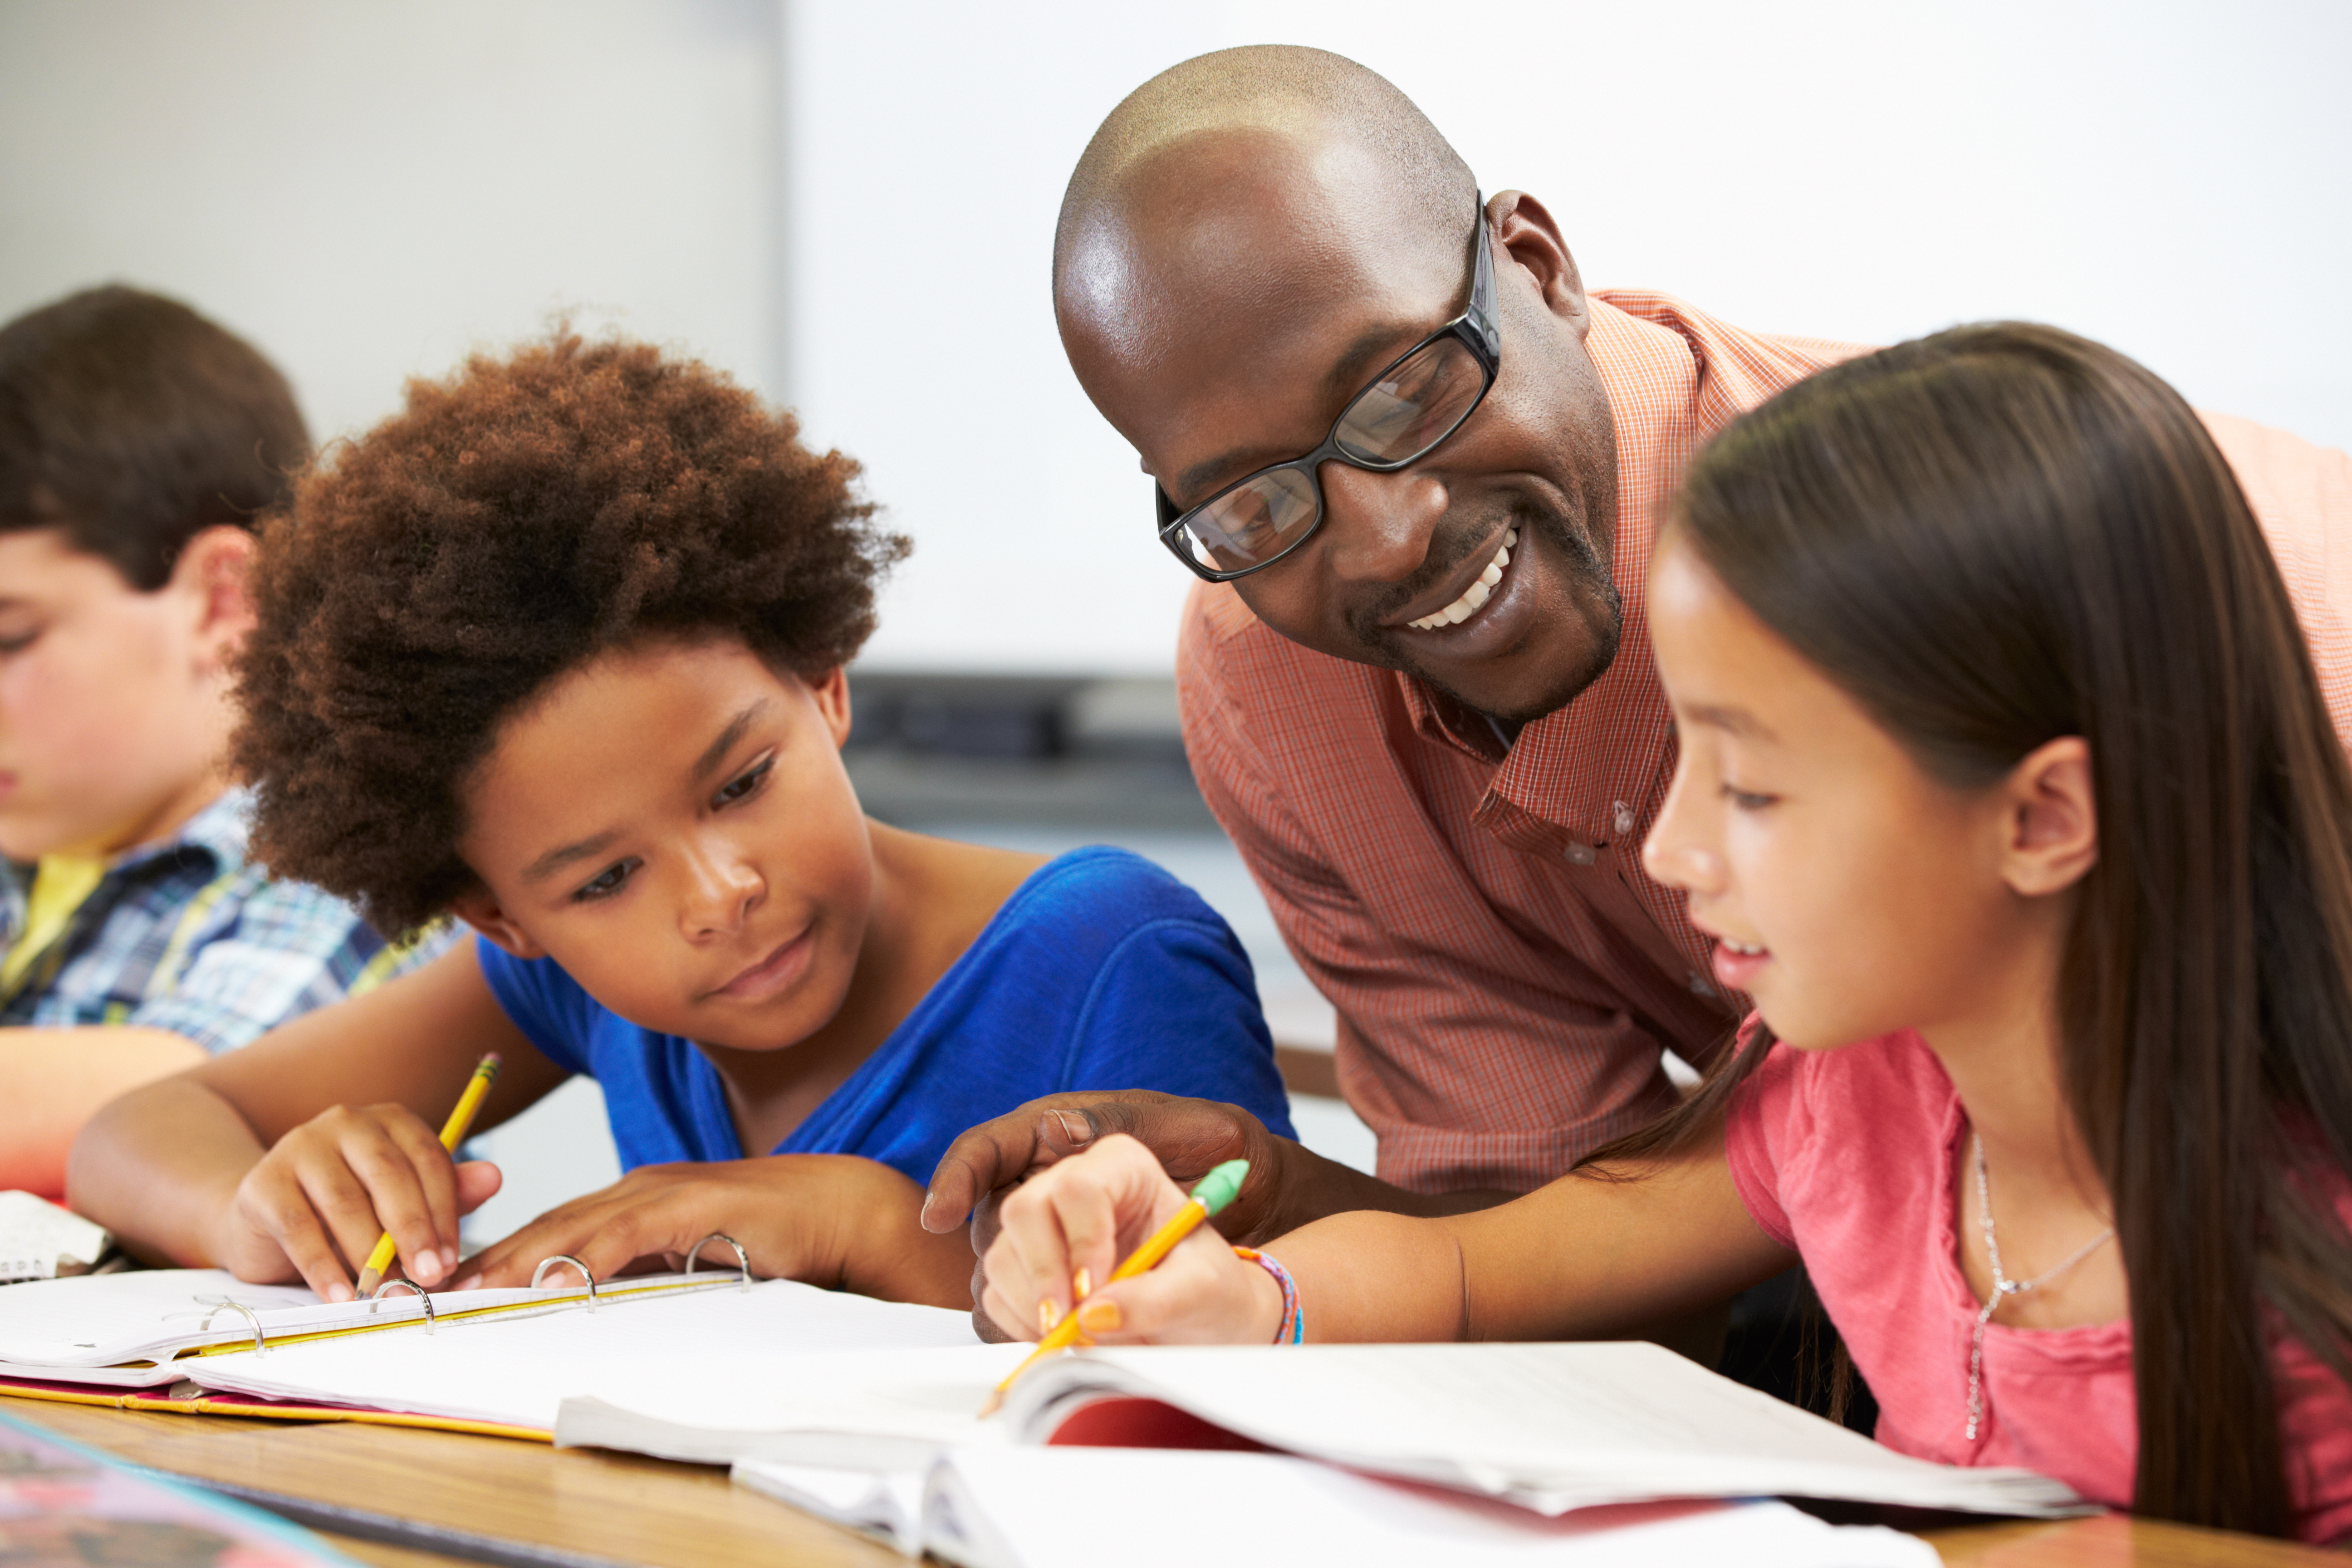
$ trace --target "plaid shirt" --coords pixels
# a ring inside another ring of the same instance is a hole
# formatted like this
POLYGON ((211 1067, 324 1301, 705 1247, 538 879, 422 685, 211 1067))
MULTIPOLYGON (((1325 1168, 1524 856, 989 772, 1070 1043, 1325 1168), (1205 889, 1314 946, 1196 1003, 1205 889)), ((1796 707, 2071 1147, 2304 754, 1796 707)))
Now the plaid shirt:
MULTIPOLYGON (((1253 870, 1294 955, 1339 1013, 1336 1067, 1342 1093, 1379 1137, 1379 1173, 1412 1190, 1532 1189, 1672 1103, 1661 1048, 1703 1061, 1745 1006, 1710 981, 1708 945, 1688 922, 1683 897, 1645 876, 1638 854, 1671 782, 1675 738, 1647 639, 1645 582, 1656 521, 1685 464, 1732 416, 1857 348, 1822 341, 1748 333, 1656 292, 1596 294, 1587 346, 1612 406, 1621 465, 1614 570, 1625 613, 1613 667, 1565 708, 1527 725, 1507 751, 1490 728, 1407 676, 1312 652, 1260 626, 1230 586, 1195 585, 1180 637, 1178 677, 1187 748, 1206 798, 1253 870)), ((2340 731, 2352 732, 2352 460, 2242 421, 2209 418, 2268 533, 2305 628, 2340 731)))
MULTIPOLYGON (((274 880, 247 858, 249 795, 233 789, 194 816, 172 840, 131 850, 113 862, 53 950, 37 962, 21 990, 0 1004, 0 1026, 143 1026, 182 1034, 215 1054, 244 1046, 279 1023, 380 983, 436 955, 452 938, 445 929, 403 947, 388 945, 348 905, 307 884, 274 880)), ((24 925, 32 868, 0 860, 0 952, 24 925)))

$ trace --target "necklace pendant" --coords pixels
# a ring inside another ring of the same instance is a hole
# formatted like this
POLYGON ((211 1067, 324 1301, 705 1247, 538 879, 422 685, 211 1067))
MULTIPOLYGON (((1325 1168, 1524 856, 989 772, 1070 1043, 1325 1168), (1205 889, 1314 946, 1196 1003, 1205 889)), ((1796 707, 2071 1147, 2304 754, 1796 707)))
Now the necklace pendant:
POLYGON ((2004 1274, 1992 1214, 1987 1165, 1981 1135, 1972 1134, 1972 1160, 1981 1229, 1992 1284, 1976 1318, 1969 1359, 1966 1438, 1972 1443, 1979 1439, 1984 1408, 1982 1357, 1986 1327, 2003 1299, 2025 1292, 2061 1278, 2116 1234, 2112 1224, 2053 1268, 2029 1279, 2012 1280, 2004 1274))

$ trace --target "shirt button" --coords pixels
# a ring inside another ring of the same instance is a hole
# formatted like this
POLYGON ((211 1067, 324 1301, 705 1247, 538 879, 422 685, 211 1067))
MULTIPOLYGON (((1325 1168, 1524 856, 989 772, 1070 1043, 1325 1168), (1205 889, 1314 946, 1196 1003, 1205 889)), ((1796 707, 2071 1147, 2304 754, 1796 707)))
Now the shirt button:
POLYGON ((1594 846, 1570 840, 1563 849, 1564 856, 1571 864, 1587 868, 1596 863, 1598 852, 1594 846))
POLYGON ((1634 826, 1634 816, 1629 805, 1622 801, 1614 802, 1613 814, 1614 833, 1621 838, 1628 837, 1633 833, 1634 826))
POLYGON ((1694 994, 1704 996, 1714 994, 1714 988, 1706 977, 1696 972, 1692 972, 1688 977, 1689 987, 1694 994))

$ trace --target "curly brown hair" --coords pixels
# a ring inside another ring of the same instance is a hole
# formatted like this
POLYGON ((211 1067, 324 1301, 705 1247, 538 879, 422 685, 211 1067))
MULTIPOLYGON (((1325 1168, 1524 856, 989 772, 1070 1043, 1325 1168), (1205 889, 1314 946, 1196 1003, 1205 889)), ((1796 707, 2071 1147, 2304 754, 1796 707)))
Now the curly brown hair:
POLYGON ((705 365, 627 341, 589 342, 562 330, 503 357, 476 356, 449 380, 411 382, 404 412, 326 453, 299 479, 289 508, 265 520, 255 584, 259 623, 242 653, 235 763, 257 792, 254 850, 278 875, 310 881, 353 901, 381 931, 412 932, 480 883, 456 850, 465 827, 464 787, 506 719, 565 673, 614 648, 664 637, 734 637, 777 667, 811 678, 848 661, 873 630, 877 578, 909 548, 904 537, 879 530, 852 486, 859 467, 839 452, 814 455, 797 440, 797 422, 705 365))

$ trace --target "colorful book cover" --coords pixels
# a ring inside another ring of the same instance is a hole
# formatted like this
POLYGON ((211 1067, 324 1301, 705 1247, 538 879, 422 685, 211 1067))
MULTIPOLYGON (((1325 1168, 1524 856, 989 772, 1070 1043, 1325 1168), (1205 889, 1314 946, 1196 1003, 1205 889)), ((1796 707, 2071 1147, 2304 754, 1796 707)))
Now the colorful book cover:
POLYGON ((267 1513, 123 1464, 14 1417, 0 1415, 0 1563, 11 1568, 89 1568, 98 1565, 157 1568, 356 1568, 356 1564, 318 1538, 267 1513))

